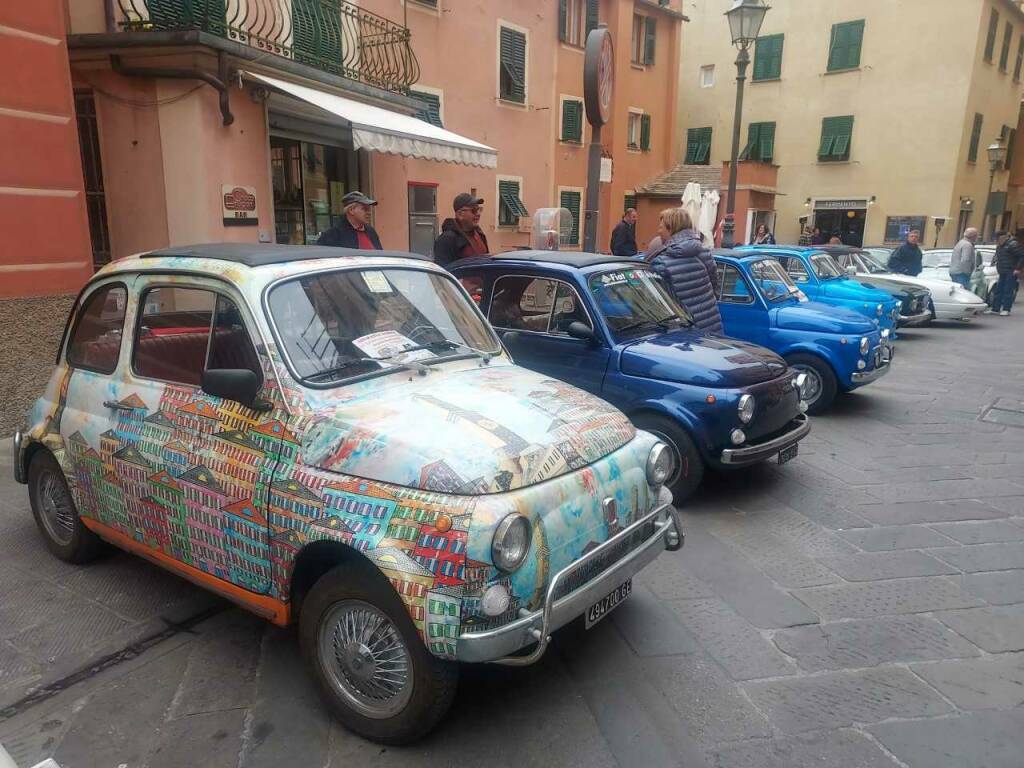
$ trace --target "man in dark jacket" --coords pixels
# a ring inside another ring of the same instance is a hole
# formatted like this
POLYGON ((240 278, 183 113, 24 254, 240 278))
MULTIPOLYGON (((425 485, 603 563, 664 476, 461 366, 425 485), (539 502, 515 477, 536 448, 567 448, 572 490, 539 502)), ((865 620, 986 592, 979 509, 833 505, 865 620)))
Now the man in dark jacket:
POLYGON ((610 248, 612 254, 620 257, 633 258, 638 252, 635 233, 635 226, 638 219, 638 212, 633 208, 627 208, 622 219, 614 228, 611 235, 610 248))
POLYGON ((921 233, 917 230, 911 230, 908 234, 906 241, 891 254, 888 263, 891 272, 913 276, 918 276, 922 270, 922 252, 918 244, 921 233))
POLYGON ((1016 295, 1018 279, 1024 268, 1024 249, 1017 239, 1004 230, 999 230, 996 234, 997 247, 992 262, 998 272, 998 280, 992 294, 992 307, 991 312, 1003 316, 1009 315, 1016 295))
POLYGON ((446 267, 451 263, 463 258, 490 254, 486 237, 479 225, 484 200, 469 193, 460 193, 453 200, 454 218, 447 218, 442 225, 442 233, 435 241, 433 249, 434 260, 439 265, 446 267))
POLYGON ((317 241, 317 245, 367 250, 381 250, 382 246, 375 229, 369 224, 372 207, 378 203, 359 191, 353 191, 343 196, 344 217, 340 222, 322 233, 317 241))

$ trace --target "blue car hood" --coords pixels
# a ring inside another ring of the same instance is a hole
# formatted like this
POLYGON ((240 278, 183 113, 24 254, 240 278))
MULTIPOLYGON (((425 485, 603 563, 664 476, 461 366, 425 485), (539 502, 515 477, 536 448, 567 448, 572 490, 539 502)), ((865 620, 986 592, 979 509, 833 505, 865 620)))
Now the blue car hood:
POLYGON ((855 280, 840 278, 823 281, 822 286, 822 295, 827 298, 839 300, 858 301, 876 304, 881 303, 885 304, 894 300, 890 294, 880 290, 866 286, 855 280))
POLYGON ((788 367, 782 358, 766 348, 729 338, 706 334, 690 329, 682 329, 640 339, 629 344, 622 352, 621 371, 626 374, 715 388, 733 388, 751 385, 779 377, 788 367))
POLYGON ((795 302, 774 309, 775 325, 779 329, 814 332, 857 335, 869 333, 877 329, 875 323, 860 313, 842 307, 829 305, 819 302, 795 302))

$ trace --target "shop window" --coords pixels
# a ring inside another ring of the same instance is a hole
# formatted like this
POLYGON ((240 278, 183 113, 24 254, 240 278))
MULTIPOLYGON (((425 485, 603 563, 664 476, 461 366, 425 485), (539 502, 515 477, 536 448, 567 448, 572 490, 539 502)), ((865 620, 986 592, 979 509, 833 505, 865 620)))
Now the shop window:
POLYGON ((344 215, 342 199, 347 192, 359 188, 359 170, 357 152, 344 148, 271 136, 271 164, 276 243, 298 245, 315 244, 321 233, 340 222, 344 215))
POLYGON ((818 154, 818 162, 841 161, 849 159, 852 140, 853 116, 825 117, 822 123, 822 131, 818 154))
POLYGON ((582 100, 565 98, 562 102, 560 139, 564 142, 581 143, 583 135, 584 105, 582 100))
POLYGON ((526 79, 527 39, 525 33, 503 26, 500 29, 499 58, 499 99, 520 104, 526 104, 526 79))
POLYGON ((110 375, 116 368, 120 350, 127 299, 127 291, 122 283, 99 288, 86 299, 75 321, 75 326, 68 343, 66 358, 70 366, 110 375))
POLYGON ((750 123, 748 131, 748 141, 740 156, 740 160, 750 160, 769 163, 773 160, 775 129, 776 124, 772 122, 763 122, 759 123, 750 123))
POLYGON ((860 63, 864 26, 864 20, 859 20, 832 25, 830 46, 827 69, 831 72, 858 68, 860 63))
POLYGON ((783 33, 756 38, 753 71, 752 77, 753 81, 780 79, 784 37, 783 33))
POLYGON ((588 33, 598 26, 599 0, 559 0, 559 41, 578 47, 584 47, 588 33))
POLYGON ((684 162, 687 164, 700 164, 705 165, 709 164, 710 150, 712 138, 712 127, 704 127, 702 128, 690 128, 687 132, 687 147, 684 162))

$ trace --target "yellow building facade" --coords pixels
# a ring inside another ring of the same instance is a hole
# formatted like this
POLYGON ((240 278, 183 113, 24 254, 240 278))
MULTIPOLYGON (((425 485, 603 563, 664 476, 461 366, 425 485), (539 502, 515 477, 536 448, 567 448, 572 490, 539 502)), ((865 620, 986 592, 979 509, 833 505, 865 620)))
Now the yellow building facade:
MULTIPOLYGON (((860 0, 856 3, 818 0, 811 2, 776 2, 767 14, 748 66, 739 148, 750 158, 779 165, 776 210, 749 214, 773 228, 778 242, 797 243, 803 224, 816 225, 827 235, 838 234, 849 245, 874 245, 899 243, 910 228, 922 228, 924 245, 951 245, 966 226, 982 227, 991 173, 985 148, 1002 136, 1010 146, 1009 166, 1016 166, 1021 158, 1014 158, 1024 73, 1024 10, 1010 0, 860 0)), ((680 61, 680 116, 677 140, 688 160, 719 165, 730 156, 736 86, 736 49, 732 46, 726 16, 732 0, 689 0, 684 8, 691 21, 680 61)), ((1016 211, 1015 173, 996 171, 988 228, 1024 226, 1024 207, 1016 211)))

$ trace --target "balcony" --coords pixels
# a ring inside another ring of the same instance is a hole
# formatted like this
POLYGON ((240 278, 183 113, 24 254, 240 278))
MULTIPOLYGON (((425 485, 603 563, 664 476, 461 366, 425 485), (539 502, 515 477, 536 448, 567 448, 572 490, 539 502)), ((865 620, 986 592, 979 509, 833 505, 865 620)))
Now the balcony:
POLYGON ((293 61, 367 86, 407 95, 409 88, 419 78, 419 66, 410 44, 410 31, 406 27, 343 0, 113 0, 116 26, 124 32, 202 32, 253 48, 261 52, 293 61))

